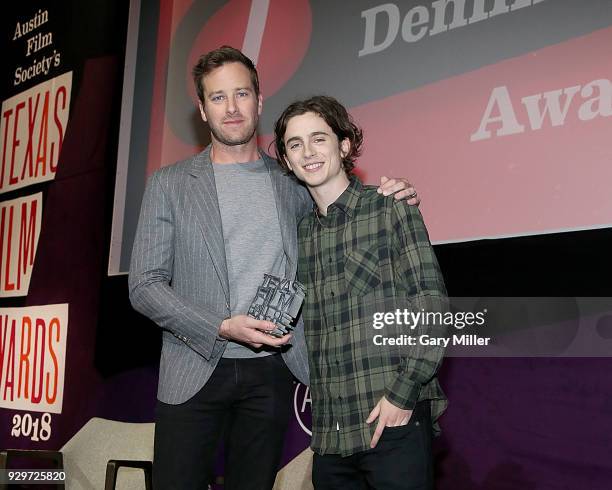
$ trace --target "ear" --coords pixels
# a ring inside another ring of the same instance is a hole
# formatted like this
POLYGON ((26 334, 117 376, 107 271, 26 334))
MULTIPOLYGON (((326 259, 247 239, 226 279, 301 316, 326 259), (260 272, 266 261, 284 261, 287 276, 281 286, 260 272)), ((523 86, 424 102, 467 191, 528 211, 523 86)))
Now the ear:
POLYGON ((261 115, 262 111, 263 103, 263 98, 261 94, 261 92, 258 96, 258 115, 261 115))
POLYGON ((199 102, 199 109, 201 117, 204 122, 207 122, 207 119, 203 104, 200 100, 199 102))
POLYGON ((347 137, 340 142, 340 154, 342 158, 344 158, 349 154, 351 146, 350 140, 347 137))

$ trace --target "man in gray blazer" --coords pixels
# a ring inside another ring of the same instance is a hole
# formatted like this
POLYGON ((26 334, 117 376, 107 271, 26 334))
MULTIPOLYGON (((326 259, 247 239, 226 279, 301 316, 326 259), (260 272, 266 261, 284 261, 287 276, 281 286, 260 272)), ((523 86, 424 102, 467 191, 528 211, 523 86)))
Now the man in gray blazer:
MULTIPOLYGON (((147 183, 131 260, 129 283, 131 304, 163 329, 156 417, 154 480, 156 489, 205 489, 211 481, 215 452, 223 434, 226 454, 225 488, 231 490, 272 489, 281 455, 285 431, 289 421, 294 376, 306 384, 309 378, 302 321, 298 321, 293 333, 278 339, 266 333, 276 326, 245 315, 265 272, 294 280, 297 266, 297 222, 313 206, 307 190, 283 172, 276 162, 257 147, 256 128, 262 105, 257 73, 250 59, 234 48, 224 46, 201 57, 193 71, 202 119, 210 126, 212 144, 196 156, 154 172, 147 183)), ((418 204, 414 189, 403 179, 385 179, 380 191, 418 204)))

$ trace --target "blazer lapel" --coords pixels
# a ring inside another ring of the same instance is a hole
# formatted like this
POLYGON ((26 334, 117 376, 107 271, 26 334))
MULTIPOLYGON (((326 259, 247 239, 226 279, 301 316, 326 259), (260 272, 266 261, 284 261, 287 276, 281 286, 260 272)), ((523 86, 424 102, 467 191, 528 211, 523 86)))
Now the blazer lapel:
POLYGON ((260 151, 267 166, 271 180, 273 189, 283 242, 283 246, 287 259, 287 265, 286 276, 291 279, 294 279, 297 271, 297 225, 294 199, 296 195, 292 195, 292 181, 284 172, 275 160, 271 158, 262 151, 260 151))
POLYGON ((190 188, 191 194, 189 198, 194 207, 194 219, 202 231, 203 237, 209 252, 226 297, 228 304, 230 299, 228 274, 222 225, 213 168, 210 159, 210 146, 194 157, 189 173, 195 178, 190 178, 190 188))

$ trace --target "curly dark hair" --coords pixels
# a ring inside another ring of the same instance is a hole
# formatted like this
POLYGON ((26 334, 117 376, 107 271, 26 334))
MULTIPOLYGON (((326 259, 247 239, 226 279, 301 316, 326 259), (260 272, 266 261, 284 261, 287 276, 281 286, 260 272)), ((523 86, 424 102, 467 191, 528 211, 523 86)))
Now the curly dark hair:
POLYGON ((354 122, 344 106, 333 97, 318 95, 305 100, 297 101, 287 107, 275 123, 275 151, 278 162, 285 170, 290 171, 286 161, 287 156, 284 138, 288 122, 291 118, 311 112, 320 116, 331 128, 340 142, 347 138, 351 145, 348 153, 342 160, 343 169, 349 175, 355 167, 355 159, 360 156, 363 140, 363 132, 354 122))
POLYGON ((227 63, 236 62, 242 63, 249 71, 251 80, 256 96, 259 96, 259 83, 257 71, 251 59, 237 49, 227 45, 224 45, 201 56, 193 68, 192 73, 198 97, 201 102, 204 103, 204 92, 202 84, 203 77, 209 74, 215 69, 220 67, 227 63))

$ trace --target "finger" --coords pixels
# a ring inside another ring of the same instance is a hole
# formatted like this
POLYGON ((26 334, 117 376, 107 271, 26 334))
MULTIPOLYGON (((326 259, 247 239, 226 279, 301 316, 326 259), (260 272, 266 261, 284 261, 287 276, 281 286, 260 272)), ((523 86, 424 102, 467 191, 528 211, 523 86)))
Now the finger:
POLYGON ((406 202, 407 204, 415 206, 419 206, 421 202, 421 200, 419 196, 417 194, 417 196, 407 199, 406 202))
POLYGON ((379 187, 377 188, 377 192, 380 194, 382 194, 383 190, 383 186, 388 182, 389 178, 385 176, 381 176, 380 181, 381 182, 379 187))
POLYGON ((390 185, 394 185, 397 181, 397 179, 393 178, 389 178, 385 176, 382 176, 381 179, 381 187, 383 187, 383 188, 390 185))
POLYGON ((405 190, 410 191, 410 192, 406 198, 407 203, 410 205, 414 205, 418 206, 420 204, 421 200, 415 188, 412 186, 405 190))
POLYGON ((268 331, 252 330, 248 336, 248 341, 263 344, 269 345, 271 340, 276 338, 271 336, 268 331))
POLYGON ((375 431, 372 438, 370 448, 375 448, 383 432, 385 424, 384 423, 380 418, 379 422, 375 431))
POLYGON ((413 186, 411 186, 399 191, 394 194, 394 198, 397 200, 405 199, 408 205, 420 205, 421 200, 416 190, 413 186))
POLYGON ((262 342, 265 344, 274 347, 276 347, 284 345, 290 340, 292 334, 288 334, 284 336, 279 338, 275 337, 266 336, 266 340, 262 342))
POLYGON ((407 185, 403 182, 399 182, 393 179, 392 179, 394 183, 390 184, 388 183, 392 181, 391 180, 382 188, 383 190, 383 196, 389 196, 405 189, 407 185))
POLYGON ((392 186, 395 186, 399 185, 399 188, 402 189, 413 187, 413 186, 407 179, 403 178, 391 178, 386 181, 381 187, 384 189, 388 188, 392 186))
POLYGON ((252 322, 249 322, 248 325, 249 327, 254 329, 268 332, 274 330, 277 326, 272 322, 264 320, 258 320, 252 319, 252 322))
POLYGON ((275 323, 268 321, 262 321, 262 322, 264 326, 264 330, 269 331, 273 331, 276 327, 275 323))
POLYGON ((398 184, 398 183, 397 179, 391 178, 392 179, 388 179, 383 183, 381 184, 380 189, 383 191, 381 192, 385 195, 389 195, 386 193, 394 186, 398 184))
POLYGON ((370 424, 371 423, 379 416, 380 410, 380 402, 379 402, 370 413, 367 419, 366 418, 366 423, 370 424))
POLYGON ((285 345, 292 337, 293 336, 289 333, 279 338, 274 338, 274 345, 276 346, 285 345))
POLYGON ((404 189, 396 192, 393 195, 394 198, 399 201, 404 199, 408 200, 409 199, 413 199, 417 197, 417 194, 412 190, 408 189, 404 189))

